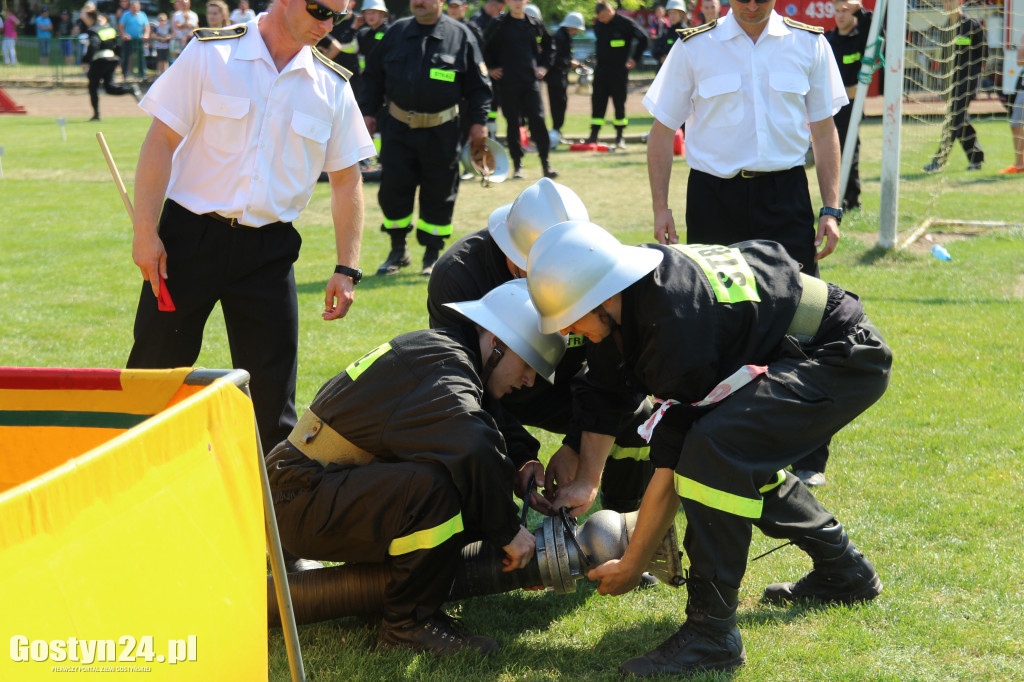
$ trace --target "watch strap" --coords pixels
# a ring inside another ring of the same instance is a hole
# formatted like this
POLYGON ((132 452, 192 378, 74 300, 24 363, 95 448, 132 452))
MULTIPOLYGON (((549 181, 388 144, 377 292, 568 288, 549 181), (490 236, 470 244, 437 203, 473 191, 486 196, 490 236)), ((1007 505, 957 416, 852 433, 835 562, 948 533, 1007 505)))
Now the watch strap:
POLYGON ((344 265, 337 265, 334 270, 335 274, 340 274, 348 276, 352 279, 354 284, 358 284, 362 277, 362 273, 361 269, 352 268, 344 265))

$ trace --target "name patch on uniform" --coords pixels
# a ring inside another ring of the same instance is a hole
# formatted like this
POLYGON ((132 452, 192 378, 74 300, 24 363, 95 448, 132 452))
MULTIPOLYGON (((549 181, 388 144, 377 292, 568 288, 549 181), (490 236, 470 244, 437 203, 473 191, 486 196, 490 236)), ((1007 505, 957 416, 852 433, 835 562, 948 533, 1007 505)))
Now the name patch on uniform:
POLYGON ((379 31, 374 34, 374 39, 378 41, 382 39, 384 35, 384 31, 379 31))
POLYGON ((971 45, 971 38, 968 36, 959 36, 955 38, 954 44, 959 45, 971 45))
POLYGON ((585 341, 585 337, 575 334, 569 334, 566 339, 567 343, 567 348, 571 348, 582 347, 585 341))
POLYGON ((621 39, 611 40, 609 43, 610 47, 614 48, 619 47, 623 47, 626 45, 626 41, 621 39))
POLYGON ((454 82, 455 80, 456 72, 437 68, 431 68, 429 74, 430 78, 433 79, 448 82, 454 82))
POLYGON ((716 299, 722 303, 732 303, 748 301, 759 302, 760 300, 753 272, 738 249, 714 245, 691 245, 675 244, 671 246, 696 262, 705 274, 714 292, 716 299))
POLYGON ((116 29, 112 27, 105 27, 97 30, 97 35, 101 41, 105 41, 116 38, 118 34, 116 29))
POLYGON ((355 381, 374 361, 391 349, 390 343, 385 343, 372 350, 351 364, 346 368, 346 372, 349 376, 351 380, 355 381))
POLYGON ((843 56, 843 64, 850 64, 860 60, 863 55, 859 52, 843 56))

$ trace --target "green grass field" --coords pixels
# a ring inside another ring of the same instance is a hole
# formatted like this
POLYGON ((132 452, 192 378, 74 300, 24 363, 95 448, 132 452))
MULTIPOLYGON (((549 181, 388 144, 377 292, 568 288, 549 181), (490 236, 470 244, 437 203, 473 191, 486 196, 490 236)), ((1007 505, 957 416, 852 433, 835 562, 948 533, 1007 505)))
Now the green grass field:
MULTIPOLYGON (((739 619, 749 663, 733 676, 739 680, 1024 680, 1024 572, 1020 531, 1024 514, 1024 342, 1024 235, 1018 227, 968 235, 946 243, 954 259, 945 263, 913 250, 885 253, 873 247, 877 230, 880 124, 863 126, 864 210, 843 222, 845 238, 823 267, 823 277, 859 294, 896 354, 892 383, 883 400, 834 438, 828 485, 816 494, 846 525, 854 541, 873 560, 886 589, 871 605, 826 608, 774 608, 757 602, 765 583, 798 578, 810 565, 796 548, 785 548, 750 566, 741 593, 739 619)), ((93 136, 96 128, 71 120, 66 144, 50 118, 6 117, 0 124, 0 145, 5 147, 0 203, 0 366, 121 367, 128 354, 140 279, 130 257, 131 228, 93 136)), ((600 598, 585 581, 574 595, 516 593, 470 600, 454 606, 469 630, 496 637, 504 648, 484 662, 465 655, 446 660, 375 649, 375 629, 354 618, 300 628, 307 674, 311 680, 613 680, 619 663, 660 643, 681 621, 685 595, 665 586, 616 598, 600 598)), ((296 269, 301 309, 298 403, 303 409, 323 382, 376 344, 425 324, 425 282, 416 269, 389 279, 368 277, 358 287, 356 304, 346 319, 327 324, 320 319, 324 283, 335 265, 327 188, 321 185, 299 224, 305 243, 296 269)), ((967 173, 958 149, 948 170, 939 177, 908 175, 900 197, 900 237, 930 215, 965 220, 1021 221, 1021 180, 994 172, 1012 160, 1009 132, 1003 119, 977 123, 991 161, 981 173, 967 173)), ((562 181, 580 194, 594 219, 626 242, 650 241, 651 217, 643 146, 633 145, 625 152, 601 155, 553 154, 562 181)), ((491 187, 463 185, 454 218, 458 235, 484 227, 489 213, 541 175, 535 155, 527 157, 527 180, 491 187)), ((111 117, 102 127, 129 187, 147 119, 111 117)), ((362 266, 371 273, 386 255, 388 240, 377 231, 376 185, 368 185, 362 266)), ((209 323, 201 366, 230 366, 222 320, 215 314, 209 323)), ((271 680, 289 679, 280 629, 270 632, 271 680)), ((927 131, 919 149, 904 153, 909 170, 925 164, 937 137, 927 131)), ((673 179, 674 209, 683 215, 686 166, 678 162, 673 179)), ((755 533, 751 557, 775 545, 755 533)), ((557 441, 544 435, 544 452, 552 452, 557 441)))

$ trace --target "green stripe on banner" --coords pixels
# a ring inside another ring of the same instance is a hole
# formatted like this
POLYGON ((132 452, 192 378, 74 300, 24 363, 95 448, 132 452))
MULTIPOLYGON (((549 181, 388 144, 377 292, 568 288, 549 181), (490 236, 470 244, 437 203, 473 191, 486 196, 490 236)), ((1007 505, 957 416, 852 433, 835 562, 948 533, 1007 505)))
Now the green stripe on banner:
POLYGON ((400 555, 423 549, 429 549, 438 546, 458 533, 463 531, 463 521, 460 512, 451 519, 435 527, 418 531, 407 536, 394 539, 389 546, 388 554, 394 556, 400 555))
POLYGON ((0 426, 27 427, 109 428, 120 429, 129 429, 143 422, 153 415, 143 415, 107 412, 71 411, 0 411, 0 426))
POLYGON ((674 486, 677 494, 681 497, 693 500, 711 508, 746 518, 757 519, 762 516, 763 500, 747 498, 713 488, 675 473, 674 478, 674 486))

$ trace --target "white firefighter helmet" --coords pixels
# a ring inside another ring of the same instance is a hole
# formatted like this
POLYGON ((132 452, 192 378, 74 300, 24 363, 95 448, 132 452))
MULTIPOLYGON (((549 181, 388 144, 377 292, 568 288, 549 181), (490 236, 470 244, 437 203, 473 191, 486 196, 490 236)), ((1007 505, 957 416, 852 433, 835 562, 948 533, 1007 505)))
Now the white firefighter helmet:
POLYGON ((585 21, 581 12, 576 11, 568 13, 560 24, 561 27, 573 28, 581 31, 585 31, 585 21))
POLYGON ((500 230, 507 231, 507 226, 506 224, 510 210, 513 204, 509 202, 492 211, 488 220, 488 230, 492 235, 495 230, 500 230))
POLYGON ((485 141, 485 149, 474 160, 470 143, 463 146, 461 156, 464 172, 477 174, 481 176, 489 175, 489 182, 499 183, 507 179, 509 174, 510 160, 505 148, 497 141, 488 137, 485 141))
POLYGON ((589 214, 581 199, 570 189, 547 178, 542 178, 522 191, 512 204, 505 220, 499 223, 489 222, 488 229, 492 237, 504 253, 520 268, 526 269, 530 250, 537 238, 553 225, 567 221, 589 221, 589 214))
POLYGON ((556 149, 559 145, 561 141, 561 133, 557 130, 552 129, 548 131, 549 139, 549 146, 551 150, 556 149))
POLYGON ((568 327, 610 298, 655 269, 663 261, 664 254, 657 250, 622 245, 616 238, 597 225, 589 222, 573 221, 553 226, 538 237, 529 254, 527 286, 541 318, 540 329, 542 333, 551 333, 568 327))
POLYGON ((542 18, 542 14, 540 9, 535 5, 531 3, 526 5, 523 11, 539 20, 543 19, 542 18))
POLYGON ((491 290, 479 300, 444 304, 493 334, 549 382, 553 382, 556 368, 566 350, 566 339, 559 333, 539 333, 539 315, 530 297, 525 280, 518 279, 509 281, 491 290))
POLYGON ((677 10, 685 13, 687 10, 684 0, 669 0, 665 7, 666 11, 669 10, 677 10))
POLYGON ((388 10, 384 1, 382 0, 363 0, 360 10, 362 12, 369 10, 378 10, 387 13, 388 10))

